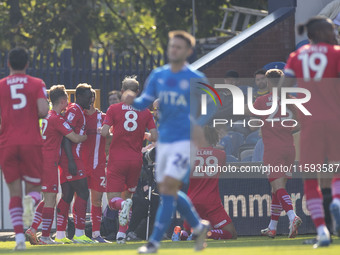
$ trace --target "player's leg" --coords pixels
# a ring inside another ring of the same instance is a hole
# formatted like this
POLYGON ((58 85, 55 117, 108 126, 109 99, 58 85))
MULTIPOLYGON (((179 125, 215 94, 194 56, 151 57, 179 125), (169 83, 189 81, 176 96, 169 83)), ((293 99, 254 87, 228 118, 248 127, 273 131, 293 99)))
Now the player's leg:
MULTIPOLYGON (((207 216, 208 217, 201 217, 208 219, 211 224, 214 228, 207 233, 208 238, 209 238, 217 240, 222 239, 226 240, 229 239, 237 239, 237 233, 233 223, 231 219, 224 209, 221 203, 217 206, 212 205, 208 207, 204 205, 207 216)), ((200 216, 202 216, 201 213, 200 216)))
POLYGON ((336 235, 340 236, 340 176, 339 174, 335 174, 332 181, 332 198, 333 198, 332 202, 330 206, 330 210, 333 216, 335 225, 335 229, 336 235))
POLYGON ((56 203, 57 193, 45 192, 42 194, 44 195, 44 199, 45 205, 42 211, 42 235, 40 238, 39 244, 45 245, 50 244, 56 244, 56 242, 50 238, 50 234, 53 221, 54 217, 54 214, 55 210, 54 210, 56 203))
POLYGON ((271 219, 269 224, 267 228, 266 229, 262 229, 261 232, 262 235, 267 236, 273 238, 276 236, 276 231, 279 218, 281 213, 283 209, 281 204, 275 193, 272 188, 271 212, 271 219))
POLYGON ((86 215, 87 201, 89 196, 89 192, 88 187, 87 178, 84 178, 76 180, 69 182, 72 187, 76 194, 76 195, 73 206, 73 211, 75 226, 75 234, 73 238, 74 243, 75 242, 84 243, 92 243, 96 242, 92 240, 85 235, 85 227, 86 215))
POLYGON ((23 221, 26 226, 31 226, 34 215, 34 207, 38 205, 41 200, 41 177, 43 173, 42 152, 41 146, 20 146, 21 167, 22 177, 25 182, 25 195, 23 199, 23 210, 24 208, 23 217, 23 221))
POLYGON ((285 212, 286 212, 290 222, 290 226, 289 227, 290 231, 288 237, 290 238, 294 238, 297 234, 297 230, 298 228, 302 223, 301 219, 297 216, 293 208, 291 199, 285 188, 286 186, 287 179, 285 177, 281 177, 270 182, 273 190, 273 193, 274 191, 278 200, 279 200, 282 207, 285 212))
MULTIPOLYGON (((22 249, 20 248, 25 249, 25 238, 23 225, 23 221, 22 214, 23 216, 22 195, 22 190, 21 179, 17 179, 17 180, 11 182, 7 184, 9 190, 10 196, 9 210, 12 223, 13 227, 15 233, 16 247, 15 249, 19 248, 19 250, 22 249)), ((2 170, 5 172, 3 166, 2 170)), ((5 173, 5 178, 6 178, 6 174, 5 173)))
POLYGON ((55 241, 65 243, 65 244, 72 243, 72 241, 66 237, 66 229, 68 221, 68 217, 70 205, 71 201, 72 202, 74 194, 74 191, 70 183, 65 180, 64 179, 62 173, 60 177, 61 178, 61 182, 62 196, 57 206, 57 232, 56 236, 55 241))
POLYGON ((91 210, 92 230, 92 239, 97 241, 101 243, 107 243, 107 241, 101 237, 100 230, 101 223, 102 217, 102 200, 103 192, 96 191, 95 189, 91 189, 91 210))

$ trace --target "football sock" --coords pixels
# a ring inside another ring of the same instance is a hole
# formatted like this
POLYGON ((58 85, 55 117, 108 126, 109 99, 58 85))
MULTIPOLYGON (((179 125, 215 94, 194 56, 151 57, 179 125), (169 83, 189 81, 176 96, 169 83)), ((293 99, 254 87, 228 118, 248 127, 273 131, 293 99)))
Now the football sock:
MULTIPOLYGON (((61 198, 57 206, 57 231, 65 231, 66 229, 67 224, 68 220, 68 213, 70 205, 62 199, 61 198)), ((61 238, 57 237, 59 238, 57 239, 63 239, 61 238)))
POLYGON ((270 222, 268 226, 269 229, 272 230, 276 230, 277 228, 278 221, 276 220, 270 220, 270 222))
POLYGON ((201 230, 200 218, 191 202, 191 201, 185 193, 181 191, 178 191, 177 208, 179 212, 186 220, 193 229, 195 234, 201 230))
MULTIPOLYGON (((281 213, 283 209, 279 200, 276 195, 276 193, 272 193, 271 211, 271 220, 276 221, 278 221, 281 213)), ((276 230, 276 227, 275 228, 276 230)))
MULTIPOLYGON (((91 207, 91 212, 92 228, 92 232, 99 232, 100 230, 101 223, 102 217, 102 208, 101 206, 97 207, 93 205, 91 207)), ((96 235, 94 238, 97 237, 96 235)))
POLYGON ((176 208, 177 203, 174 196, 162 194, 160 194, 160 202, 156 215, 156 217, 152 234, 150 237, 150 243, 151 241, 154 245, 159 246, 159 242, 162 240, 164 233, 168 230, 171 220, 172 216, 176 208))
POLYGON ((87 205, 87 201, 78 196, 75 199, 74 205, 73 206, 74 220, 75 226, 77 229, 84 230, 85 228, 86 210, 87 205))
POLYGON ((85 235, 85 230, 84 229, 80 229, 76 228, 75 231, 75 236, 78 237, 85 235))
POLYGON ((340 201, 340 177, 336 176, 338 177, 334 177, 332 181, 332 194, 333 200, 335 199, 339 199, 340 201))
POLYGON ((66 235, 65 231, 57 231, 56 234, 56 238, 58 239, 62 239, 66 237, 66 235))
POLYGON ((34 228, 32 229, 37 230, 39 226, 41 223, 42 219, 42 215, 43 209, 45 204, 44 201, 41 201, 37 207, 35 213, 33 221, 31 228, 34 228))
POLYGON ((27 194, 27 195, 31 196, 34 202, 34 206, 36 206, 41 200, 41 193, 36 191, 34 191, 27 194))
POLYGON ((113 210, 118 210, 122 209, 123 204, 124 200, 122 198, 118 197, 115 197, 111 199, 108 204, 109 204, 110 209, 113 210))
POLYGON ((22 198, 18 196, 16 196, 10 198, 9 209, 11 219, 15 234, 20 236, 18 238, 20 239, 21 234, 25 233, 24 232, 23 225, 23 213, 22 198))
POLYGON ((208 238, 211 239, 217 240, 224 239, 230 239, 232 238, 232 234, 228 231, 220 229, 213 229, 215 230, 210 230, 208 233, 208 238))
POLYGON ((278 200, 279 200, 281 205, 283 209, 287 212, 291 210, 293 210, 291 198, 290 197, 286 190, 287 189, 280 189, 276 191, 276 196, 278 200))
POLYGON ((307 208, 310 211, 312 220, 313 220, 315 227, 317 228, 322 225, 325 225, 322 195, 318 184, 318 180, 316 179, 306 179, 304 182, 304 192, 306 196, 307 208))
POLYGON ((45 237, 49 237, 50 235, 52 225, 54 216, 54 208, 48 208, 44 207, 43 209, 42 216, 42 236, 45 237))

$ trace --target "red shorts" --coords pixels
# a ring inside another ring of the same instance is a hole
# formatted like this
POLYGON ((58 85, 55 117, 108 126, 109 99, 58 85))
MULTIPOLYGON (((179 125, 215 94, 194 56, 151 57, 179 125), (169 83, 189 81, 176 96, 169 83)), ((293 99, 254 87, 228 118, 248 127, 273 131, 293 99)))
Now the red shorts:
POLYGON ((21 179, 33 185, 37 186, 41 185, 41 178, 43 170, 43 166, 42 159, 43 159, 42 152, 42 146, 34 145, 13 145, 1 149, 1 162, 0 162, 6 183, 11 183, 17 179, 21 179))
POLYGON ((340 121, 331 121, 327 122, 317 121, 309 121, 301 124, 300 143, 300 163, 303 167, 304 164, 324 164, 326 157, 328 160, 328 162, 340 162, 340 121))
POLYGON ((60 177, 60 183, 63 184, 63 183, 77 180, 82 179, 87 177, 84 165, 81 159, 75 159, 75 162, 77 166, 77 175, 73 176, 68 172, 68 159, 64 160, 59 163, 60 177))
POLYGON ((43 165, 42 184, 42 192, 54 193, 58 193, 58 165, 57 161, 52 159, 52 160, 45 157, 44 160, 43 165))
POLYGON ((269 170, 274 169, 266 174, 270 183, 271 182, 282 177, 291 178, 291 174, 290 170, 293 169, 293 165, 295 161, 295 157, 296 155, 295 151, 295 147, 291 146, 288 147, 272 148, 270 150, 266 150, 265 149, 263 158, 264 164, 265 166, 269 166, 274 168, 269 168, 269 170), (287 166, 284 168, 280 166, 282 166, 287 166))
POLYGON ((87 171, 88 177, 88 188, 92 190, 94 190, 98 192, 105 192, 106 190, 106 181, 105 164, 101 165, 98 165, 96 169, 87 171))
POLYGON ((107 179, 106 192, 122 192, 126 190, 132 193, 134 193, 136 189, 140 175, 143 161, 141 160, 109 160, 107 170, 107 179))
MULTIPOLYGON (((233 222, 232 221, 231 219, 224 209, 224 208, 221 202, 217 204, 210 204, 212 203, 207 204, 203 204, 193 203, 194 206, 197 212, 201 218, 209 221, 211 225, 214 229, 221 229, 225 226, 233 222)), ((184 229, 188 230, 190 229, 190 225, 185 221, 184 222, 184 229)))

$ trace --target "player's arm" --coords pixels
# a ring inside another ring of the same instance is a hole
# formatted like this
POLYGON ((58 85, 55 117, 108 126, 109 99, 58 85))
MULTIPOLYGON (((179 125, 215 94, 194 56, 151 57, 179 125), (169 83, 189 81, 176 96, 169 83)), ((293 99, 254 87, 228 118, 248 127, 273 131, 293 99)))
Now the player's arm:
POLYGON ((37 101, 38 114, 39 118, 45 118, 47 115, 49 110, 49 106, 48 102, 46 98, 38 98, 37 101))
POLYGON ((74 176, 77 175, 77 167, 72 154, 72 146, 71 142, 68 138, 64 137, 63 136, 62 145, 63 147, 66 155, 68 159, 68 170, 70 174, 74 176))
POLYGON ((106 124, 104 124, 103 127, 102 127, 100 132, 103 137, 107 137, 111 135, 110 132, 110 126, 106 124))
POLYGON ((156 128, 152 128, 154 129, 149 130, 150 135, 148 140, 151 142, 156 142, 158 139, 158 133, 156 128))
POLYGON ((68 138, 71 142, 76 143, 80 143, 84 142, 87 138, 87 135, 80 135, 76 134, 73 130, 72 132, 64 137, 68 138))

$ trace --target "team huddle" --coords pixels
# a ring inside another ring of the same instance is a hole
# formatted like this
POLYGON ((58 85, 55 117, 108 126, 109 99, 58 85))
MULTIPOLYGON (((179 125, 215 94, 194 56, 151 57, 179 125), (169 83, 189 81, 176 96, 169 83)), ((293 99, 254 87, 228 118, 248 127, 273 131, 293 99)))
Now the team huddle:
MULTIPOLYGON (((155 174, 161 201, 158 207, 153 231, 147 243, 138 249, 138 253, 156 253, 171 222, 173 214, 177 210, 185 220, 184 227, 195 241, 195 250, 200 251, 206 247, 205 238, 222 239, 236 239, 237 235, 234 225, 222 205, 218 188, 218 177, 200 176, 191 171, 190 158, 195 157, 195 165, 223 165, 227 162, 225 152, 215 148, 219 141, 218 132, 209 123, 216 110, 212 101, 207 102, 208 114, 200 115, 192 109, 199 109, 200 103, 192 100, 190 93, 192 79, 206 81, 205 76, 191 67, 186 61, 195 46, 195 38, 183 31, 173 31, 169 33, 168 55, 169 63, 152 71, 139 98, 139 84, 135 77, 127 77, 122 82, 122 101, 111 105, 105 114, 94 107, 96 92, 89 84, 81 83, 76 88, 76 101, 69 104, 65 86, 53 85, 49 91, 50 108, 47 98, 46 87, 42 80, 27 75, 28 53, 24 48, 15 48, 9 54, 10 75, 0 81, 0 165, 10 192, 9 210, 16 235, 16 250, 25 250, 25 234, 32 245, 83 243, 108 243, 100 234, 100 226, 102 218, 102 198, 105 191, 110 209, 119 211, 119 229, 116 237, 117 243, 125 243, 132 205, 132 198, 137 186, 143 163, 142 154, 143 143, 146 138, 157 147, 155 174), (89 196, 91 204, 92 238, 85 236, 86 209, 89 196), (75 227, 75 234, 71 241, 66 235, 69 211, 73 200, 72 210, 75 227), (147 109, 156 99, 159 103, 159 122, 157 128, 152 113, 147 109), (50 236, 55 210, 57 214, 57 232, 54 241, 50 236), (108 158, 105 151, 106 138, 111 140, 108 158), (188 195, 181 190, 182 185, 189 183, 188 195), (57 202, 59 179, 62 193, 61 199, 57 202), (37 239, 37 229, 42 225, 42 236, 37 239), (25 181, 25 195, 22 199, 22 180, 25 181), (29 227, 24 235, 24 226, 29 227)), ((313 97, 306 107, 311 109, 312 115, 301 119, 301 164, 330 162, 340 162, 340 141, 336 135, 339 129, 340 108, 338 101, 340 91, 332 82, 320 89, 318 81, 310 82, 311 77, 322 78, 339 77, 340 49, 335 43, 332 23, 328 19, 313 18, 306 25, 311 43, 291 54, 284 72, 276 69, 269 70, 266 75, 270 88, 294 85, 284 77, 306 78, 307 71, 309 79, 297 84, 312 91, 313 97), (314 59, 312 65, 307 65, 306 58, 314 59), (312 138, 318 136, 317 144, 311 144, 312 138), (323 95, 327 96, 327 101, 322 101, 323 95), (319 124, 324 120, 329 124, 319 124)), ((285 188, 288 177, 284 174, 268 176, 272 189, 272 216, 268 228, 262 230, 260 234, 275 238, 278 220, 282 210, 286 211, 290 220, 289 237, 294 238, 302 221, 294 212, 291 200, 285 188)), ((264 164, 287 165, 294 163, 295 151, 290 128, 266 126, 262 127, 264 147, 264 164)), ((330 245, 330 234, 325 226, 322 204, 322 198, 316 178, 304 180, 308 207, 317 230, 316 247, 330 245)), ((333 201, 331 208, 336 224, 336 230, 340 231, 340 180, 338 176, 333 177, 333 201)), ((254 104, 256 109, 267 110, 273 103, 271 93, 258 97, 254 104)), ((276 112, 275 118, 284 118, 276 112)))

